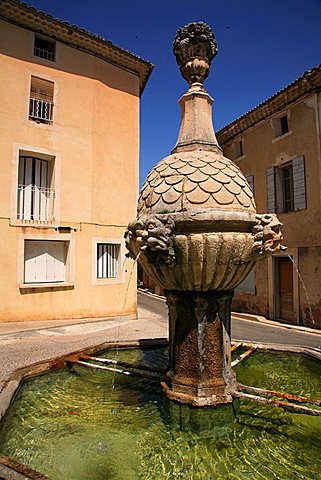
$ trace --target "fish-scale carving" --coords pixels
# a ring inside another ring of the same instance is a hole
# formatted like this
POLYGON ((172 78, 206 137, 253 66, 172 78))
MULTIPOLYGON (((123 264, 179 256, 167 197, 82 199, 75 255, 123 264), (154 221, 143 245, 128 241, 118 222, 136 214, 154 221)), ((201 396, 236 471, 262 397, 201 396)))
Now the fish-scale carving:
POLYGON ((168 175, 168 177, 172 175, 175 175, 177 173, 170 165, 166 165, 166 168, 164 169, 160 172, 162 177, 167 177, 168 175))
POLYGON ((177 192, 181 194, 184 190, 184 178, 181 178, 181 179, 180 183, 177 183, 173 185, 173 189, 177 192))
POLYGON ((182 181, 182 177, 174 171, 173 175, 169 176, 166 176, 164 179, 166 183, 166 184, 170 185, 174 185, 182 181))
POLYGON ((206 181, 200 183, 200 188, 206 192, 210 193, 212 194, 217 192, 222 188, 222 184, 215 179, 215 177, 208 177, 206 180, 206 181))
POLYGON ((156 178, 158 177, 158 172, 154 169, 153 169, 148 173, 145 183, 151 181, 156 178))
POLYGON ((210 176, 214 176, 220 171, 219 169, 215 167, 215 165, 211 163, 207 163, 205 166, 201 167, 200 166, 200 171, 205 174, 210 176))
POLYGON ((232 171, 234 171, 237 175, 240 171, 239 167, 237 167, 234 163, 230 161, 228 165, 229 165, 229 169, 232 171))
POLYGON ((246 195, 250 198, 254 197, 253 196, 253 193, 249 186, 246 184, 243 190, 246 195))
POLYGON ((231 182, 231 178, 227 175, 226 174, 222 169, 216 176, 215 179, 219 182, 223 184, 229 184, 231 182))
POLYGON ((226 188, 222 187, 219 192, 218 191, 215 195, 215 199, 218 204, 222 205, 226 205, 233 204, 235 201, 235 195, 229 192, 226 188))
POLYGON ((192 204, 205 204, 208 200, 210 198, 210 194, 204 191, 198 186, 193 191, 189 192, 186 196, 187 200, 192 204))
POLYGON ((191 208, 213 208, 222 207, 231 209, 255 211, 255 204, 252 192, 244 176, 238 166, 218 153, 210 151, 201 151, 197 150, 173 154, 165 158, 155 166, 153 170, 149 173, 142 189, 138 205, 138 214, 143 213, 145 209, 151 209, 155 212, 166 210, 168 205, 170 211, 179 211, 191 208))
POLYGON ((183 162, 183 161, 179 159, 175 161, 170 165, 172 165, 172 169, 173 168, 176 170, 178 170, 186 165, 186 162, 183 162))
POLYGON ((146 183, 145 188, 143 188, 141 193, 141 197, 144 201, 147 198, 150 193, 152 193, 153 190, 148 183, 147 185, 146 183))
POLYGON ((176 190, 171 188, 161 196, 165 204, 172 204, 176 202, 180 199, 181 195, 181 192, 174 191, 176 190))
POLYGON ((208 179, 208 175, 206 175, 203 173, 198 169, 196 169, 193 173, 189 175, 189 180, 192 182, 198 183, 206 181, 208 179))
POLYGON ((190 165, 194 167, 199 168, 204 167, 207 163, 207 162, 199 158, 194 159, 196 160, 192 160, 189 162, 189 166, 190 165))
POLYGON ((238 185, 238 184, 233 181, 232 181, 228 183, 230 184, 226 184, 225 187, 229 192, 235 195, 239 195, 241 193, 242 187, 238 185))
POLYGON ((160 194, 158 194, 154 191, 152 191, 148 196, 146 200, 146 206, 149 208, 151 208, 158 203, 161 198, 162 198, 160 194))
MULTIPOLYGON (((153 179, 150 183, 151 188, 153 188, 153 189, 160 185, 160 184, 164 181, 162 177, 158 176, 157 177, 153 179)), ((144 184, 143 189, 145 185, 146 184, 144 184)))
POLYGON ((165 160, 164 162, 160 162, 155 166, 155 170, 159 173, 161 173, 167 169, 168 167, 167 163, 165 163, 165 160))
POLYGON ((170 189, 171 189, 171 185, 166 183, 164 180, 162 183, 155 188, 154 187, 154 192, 161 195, 165 193, 170 189))
POLYGON ((187 177, 184 177, 184 181, 183 192, 186 193, 193 191, 197 187, 197 183, 196 183, 192 181, 187 177))
POLYGON ((235 197, 240 204, 241 205, 246 207, 247 208, 251 206, 251 201, 249 197, 245 194, 243 190, 236 196, 235 197))
POLYGON ((196 167, 191 167, 187 162, 182 168, 178 170, 179 173, 185 176, 189 176, 194 173, 197 169, 196 167))

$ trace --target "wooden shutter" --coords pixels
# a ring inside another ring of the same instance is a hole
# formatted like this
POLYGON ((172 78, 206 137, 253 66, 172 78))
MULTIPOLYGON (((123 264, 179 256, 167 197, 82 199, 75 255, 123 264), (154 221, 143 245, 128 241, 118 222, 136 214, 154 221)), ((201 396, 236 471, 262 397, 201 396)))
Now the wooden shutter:
POLYGON ((275 177, 276 169, 275 167, 271 167, 267 170, 266 177, 267 199, 267 211, 270 213, 275 213, 276 211, 276 186, 275 177))
POLYGON ((41 100, 52 102, 53 102, 54 84, 53 82, 33 76, 31 78, 31 89, 30 91, 31 97, 36 99, 41 100))
POLYGON ((305 172, 305 161, 303 156, 295 158, 292 162, 293 172, 293 186, 294 208, 295 211, 307 209, 306 202, 306 195, 305 172))

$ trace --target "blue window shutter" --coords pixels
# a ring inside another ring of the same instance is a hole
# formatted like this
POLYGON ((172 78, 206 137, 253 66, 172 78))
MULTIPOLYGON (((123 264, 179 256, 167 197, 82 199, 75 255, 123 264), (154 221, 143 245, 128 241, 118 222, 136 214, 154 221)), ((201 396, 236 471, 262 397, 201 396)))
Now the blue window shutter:
POLYGON ((252 175, 250 175, 246 177, 246 179, 253 193, 254 193, 254 176, 252 175))
POLYGON ((275 213, 276 211, 276 185, 275 178, 276 168, 274 167, 270 167, 267 171, 266 175, 267 197, 267 211, 270 213, 275 213))
POLYGON ((295 211, 307 209, 306 200, 306 195, 305 172, 305 161, 303 156, 295 158, 292 162, 293 172, 293 186, 294 208, 295 211))

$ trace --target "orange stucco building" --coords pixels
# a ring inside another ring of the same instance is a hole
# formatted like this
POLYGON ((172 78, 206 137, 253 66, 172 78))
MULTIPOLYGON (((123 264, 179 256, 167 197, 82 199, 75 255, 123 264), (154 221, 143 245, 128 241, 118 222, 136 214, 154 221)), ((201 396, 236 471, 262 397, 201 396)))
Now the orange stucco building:
POLYGON ((128 221, 134 217, 138 188, 139 142, 139 107, 140 97, 152 70, 151 64, 103 39, 84 30, 60 21, 15 0, 3 0, 0 5, 0 34, 1 136, 0 247, 1 255, 0 296, 0 321, 35 320, 60 318, 99 317, 136 313, 136 275, 130 275, 133 265, 131 259, 126 262, 123 235, 128 221))
POLYGON ((254 191, 258 212, 275 212, 283 225, 284 244, 289 248, 256 265, 255 269, 245 282, 237 290, 234 301, 234 308, 241 311, 265 315, 272 319, 314 327, 321 328, 321 120, 321 65, 307 72, 275 95, 223 128, 216 135, 225 155, 234 160, 245 174, 254 191))

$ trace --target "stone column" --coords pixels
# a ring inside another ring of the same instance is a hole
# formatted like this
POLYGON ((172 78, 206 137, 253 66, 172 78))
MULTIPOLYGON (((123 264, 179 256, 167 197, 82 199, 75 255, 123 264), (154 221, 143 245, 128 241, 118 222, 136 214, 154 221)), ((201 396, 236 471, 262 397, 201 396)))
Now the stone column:
POLYGON ((169 327, 170 331, 169 338, 169 367, 162 386, 165 393, 170 399, 198 406, 215 405, 232 402, 232 394, 235 384, 235 375, 231 368, 230 345, 231 306, 233 291, 188 292, 180 291, 165 291, 169 311, 169 327))

